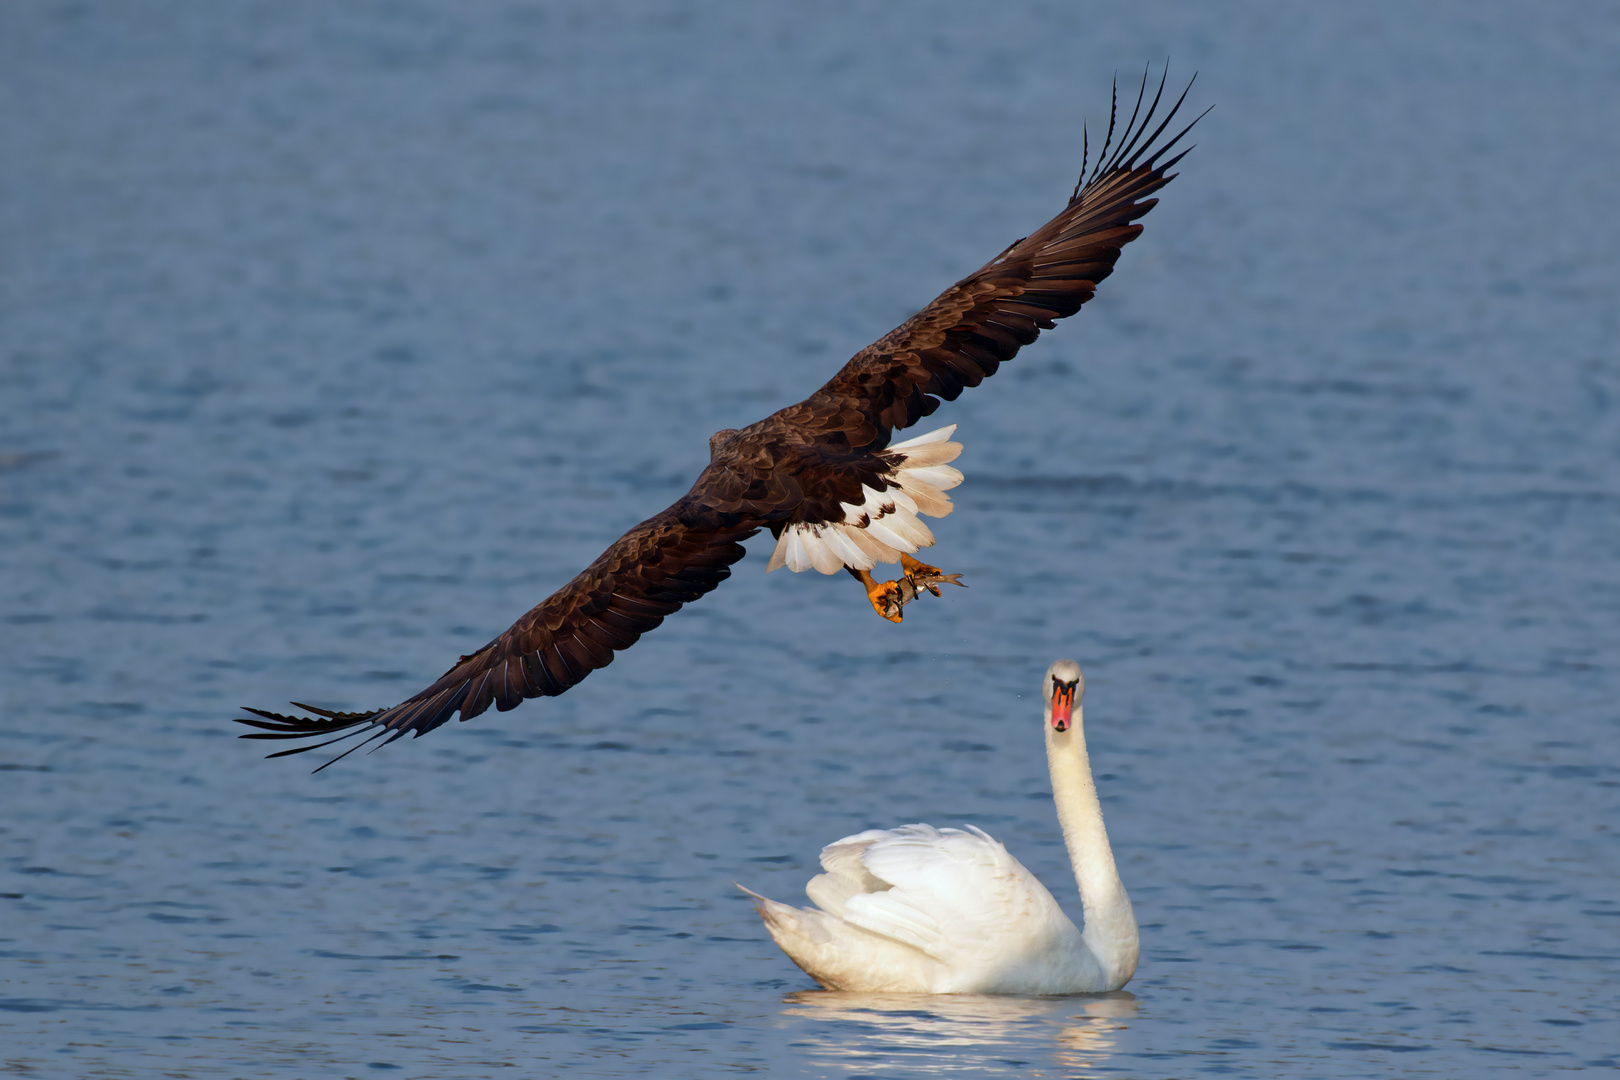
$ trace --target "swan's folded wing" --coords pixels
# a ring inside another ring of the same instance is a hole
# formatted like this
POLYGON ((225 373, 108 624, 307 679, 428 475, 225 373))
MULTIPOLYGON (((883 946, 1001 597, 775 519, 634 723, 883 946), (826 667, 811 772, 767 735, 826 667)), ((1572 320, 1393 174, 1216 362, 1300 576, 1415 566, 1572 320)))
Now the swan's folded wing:
POLYGON ((843 917, 850 923, 906 943, 947 964, 957 965, 1006 952, 1010 943, 1027 944, 1031 939, 1060 934, 1068 921, 1047 889, 996 841, 980 830, 935 829, 926 825, 911 825, 888 831, 884 839, 868 844, 860 857, 865 870, 889 888, 852 895, 844 903, 843 917))
POLYGON ((874 829, 840 839, 822 848, 820 860, 824 873, 815 876, 806 886, 806 894, 817 907, 839 918, 843 918, 848 900, 854 896, 888 890, 891 885, 873 875, 865 866, 863 857, 870 846, 892 835, 891 831, 874 829))

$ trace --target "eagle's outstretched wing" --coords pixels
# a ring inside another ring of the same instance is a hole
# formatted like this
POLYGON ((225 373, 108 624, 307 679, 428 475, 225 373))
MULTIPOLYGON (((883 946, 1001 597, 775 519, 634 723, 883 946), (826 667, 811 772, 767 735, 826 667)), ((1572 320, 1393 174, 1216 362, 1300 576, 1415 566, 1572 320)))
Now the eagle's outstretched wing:
POLYGON ((1143 226, 1134 223, 1157 204, 1150 196, 1174 178, 1169 172, 1187 151, 1165 159, 1201 116, 1164 143, 1154 146, 1181 108, 1192 81, 1149 136, 1164 89, 1164 79, 1144 113, 1146 75, 1136 105, 1116 145, 1113 108, 1107 137, 1089 181, 1083 164, 1081 180, 1065 209, 1037 231, 1015 243, 975 273, 958 282, 898 328, 859 352, 820 390, 794 409, 811 416, 836 416, 858 410, 879 436, 878 447, 885 445, 890 431, 907 427, 936 409, 940 398, 953 401, 965 387, 976 386, 1057 320, 1075 314, 1095 293, 1096 284, 1111 274, 1121 248, 1139 235, 1143 226))
POLYGON ((492 705, 504 712, 530 697, 559 695, 597 669, 612 662, 615 651, 625 649, 683 605, 707 593, 730 575, 729 567, 746 554, 741 541, 754 534, 759 521, 747 512, 725 511, 699 503, 689 494, 665 511, 631 529, 579 575, 483 647, 463 657, 432 685, 394 707, 355 713, 336 712, 294 703, 315 717, 290 716, 247 707, 258 719, 237 721, 263 730, 242 736, 253 739, 330 738, 270 755, 276 757, 314 749, 370 730, 372 736, 350 748, 345 754, 376 738, 396 739, 408 733, 418 736, 447 722, 459 709, 463 721, 478 715, 492 705))

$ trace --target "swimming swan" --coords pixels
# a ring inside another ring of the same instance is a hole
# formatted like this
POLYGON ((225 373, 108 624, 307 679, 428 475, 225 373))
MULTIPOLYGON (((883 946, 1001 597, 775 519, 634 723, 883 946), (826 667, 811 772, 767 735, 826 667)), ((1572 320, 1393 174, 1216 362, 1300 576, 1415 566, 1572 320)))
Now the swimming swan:
POLYGON ((805 890, 817 908, 794 908, 747 890, 774 940, 798 966, 827 989, 870 992, 1050 995, 1117 991, 1134 973, 1139 953, 1138 926, 1111 852, 1092 775, 1083 730, 1083 673, 1073 660, 1060 660, 1049 668, 1044 682, 1046 746, 1054 800, 1081 896, 1085 929, 1078 930, 1045 887, 998 842, 980 829, 936 829, 923 823, 857 833, 823 848, 820 860, 825 872, 810 880, 805 890))

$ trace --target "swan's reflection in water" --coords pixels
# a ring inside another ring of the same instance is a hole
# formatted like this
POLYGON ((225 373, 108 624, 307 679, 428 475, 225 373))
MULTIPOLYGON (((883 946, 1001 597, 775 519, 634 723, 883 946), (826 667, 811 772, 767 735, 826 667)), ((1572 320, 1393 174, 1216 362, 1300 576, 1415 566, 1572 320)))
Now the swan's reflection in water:
POLYGON ((786 996, 786 1015, 807 1022, 804 1041, 811 1063, 830 1068, 864 1069, 885 1065, 944 1075, 1023 1065, 1039 1076, 1049 1066, 1054 1076, 1085 1076, 1114 1052, 1116 1033, 1138 1014, 1137 998, 1128 992, 1053 998, 951 995, 914 995, 803 991, 786 996))

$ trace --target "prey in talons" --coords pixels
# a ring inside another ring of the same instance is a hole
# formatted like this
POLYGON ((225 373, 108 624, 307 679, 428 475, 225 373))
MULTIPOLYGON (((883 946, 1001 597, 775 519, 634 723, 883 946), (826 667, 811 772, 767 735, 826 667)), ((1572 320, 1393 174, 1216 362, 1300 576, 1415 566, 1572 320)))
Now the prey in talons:
POLYGON ((946 583, 967 587, 960 579, 961 574, 945 574, 937 568, 917 560, 905 553, 901 553, 902 576, 892 581, 877 582, 868 571, 849 568, 849 572, 861 581, 875 612, 894 623, 902 622, 902 609, 926 591, 937 597, 941 595, 939 585, 946 583))

